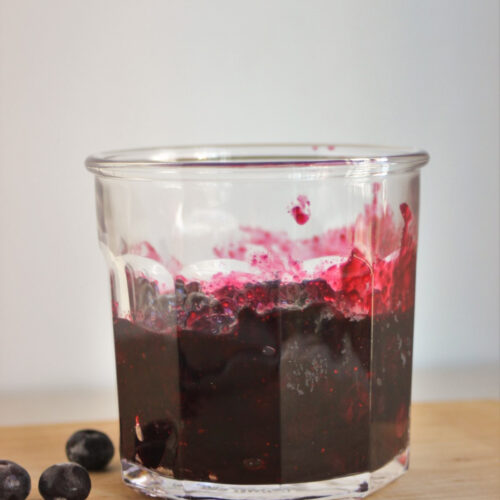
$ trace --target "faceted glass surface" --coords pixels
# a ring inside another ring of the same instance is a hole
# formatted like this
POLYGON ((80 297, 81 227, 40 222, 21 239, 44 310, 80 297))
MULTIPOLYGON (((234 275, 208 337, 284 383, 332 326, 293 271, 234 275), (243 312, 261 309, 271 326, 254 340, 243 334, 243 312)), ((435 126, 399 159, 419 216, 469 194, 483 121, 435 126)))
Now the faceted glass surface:
POLYGON ((233 171, 215 167, 167 171, 161 179, 99 174, 96 181, 100 243, 110 268, 120 418, 121 448, 124 481, 146 494, 174 499, 183 498, 258 499, 361 498, 402 474, 407 468, 413 332, 419 173, 421 162, 402 172, 350 170, 317 169, 296 165, 233 171))

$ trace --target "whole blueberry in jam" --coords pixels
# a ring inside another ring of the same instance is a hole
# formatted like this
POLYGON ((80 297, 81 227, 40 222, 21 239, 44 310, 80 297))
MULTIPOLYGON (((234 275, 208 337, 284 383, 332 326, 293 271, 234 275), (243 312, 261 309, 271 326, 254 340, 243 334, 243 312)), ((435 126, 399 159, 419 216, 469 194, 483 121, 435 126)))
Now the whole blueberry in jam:
POLYGON ((167 465, 172 466, 175 461, 177 446, 177 433, 173 424, 167 419, 163 419, 150 422, 142 428, 136 419, 136 435, 135 446, 136 456, 140 459, 141 463, 147 467, 156 468, 163 462, 167 465))

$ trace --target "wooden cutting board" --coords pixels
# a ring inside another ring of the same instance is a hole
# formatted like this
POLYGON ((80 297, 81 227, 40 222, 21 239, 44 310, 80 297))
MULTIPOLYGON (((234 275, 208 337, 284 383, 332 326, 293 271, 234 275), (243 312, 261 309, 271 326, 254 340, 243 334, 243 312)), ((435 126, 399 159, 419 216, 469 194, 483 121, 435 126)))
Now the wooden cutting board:
MULTIPOLYGON (((375 500, 412 500, 417 499, 440 500, 500 500, 500 401, 468 401, 464 402, 413 404, 412 412, 410 472, 368 498, 375 500)), ((0 427, 0 458, 16 461, 28 470, 32 479, 32 492, 29 499, 40 499, 37 489, 39 475, 48 466, 66 460, 64 450, 66 439, 76 430, 83 428, 96 428, 108 433, 116 446, 118 442, 118 422, 85 422, 79 423, 21 427, 0 427)), ((89 499, 110 498, 139 500, 140 496, 122 484, 118 457, 116 455, 107 472, 91 473, 93 487, 89 499)))

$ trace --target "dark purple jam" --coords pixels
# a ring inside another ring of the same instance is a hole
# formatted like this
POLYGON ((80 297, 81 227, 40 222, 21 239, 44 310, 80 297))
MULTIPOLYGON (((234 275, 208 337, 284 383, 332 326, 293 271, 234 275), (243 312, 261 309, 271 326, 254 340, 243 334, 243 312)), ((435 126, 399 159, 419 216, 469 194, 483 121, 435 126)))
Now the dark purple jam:
MULTIPOLYGON (((175 326, 168 332, 155 332, 124 319, 116 319, 114 323, 119 396, 122 457, 176 478, 239 484, 287 483, 313 481, 378 469, 406 448, 408 441, 408 418, 410 398, 413 321, 413 308, 402 312, 357 318, 343 317, 329 302, 322 300, 327 284, 321 280, 294 285, 293 291, 305 305, 275 307, 261 314, 247 304, 238 309, 229 296, 224 303, 237 309, 225 315, 223 302, 179 286, 166 320, 175 326)), ((279 296, 279 286, 275 282, 245 287, 246 294, 264 293, 279 296)))

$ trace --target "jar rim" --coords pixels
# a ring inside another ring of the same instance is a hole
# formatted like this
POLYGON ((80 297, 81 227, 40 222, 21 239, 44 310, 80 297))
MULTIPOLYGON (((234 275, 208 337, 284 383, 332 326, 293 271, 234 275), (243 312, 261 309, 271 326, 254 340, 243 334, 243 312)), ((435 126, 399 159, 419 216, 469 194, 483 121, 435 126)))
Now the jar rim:
POLYGON ((349 144, 335 144, 293 143, 271 144, 241 144, 182 146, 143 148, 112 151, 95 154, 88 157, 85 163, 88 170, 99 175, 117 177, 126 177, 133 176, 140 170, 142 175, 147 175, 148 170, 155 177, 162 168, 165 173, 180 169, 219 168, 224 171, 231 169, 268 169, 292 167, 305 168, 317 167, 334 169, 340 175, 361 169, 365 175, 412 169, 424 166, 430 160, 427 152, 418 148, 349 144))

